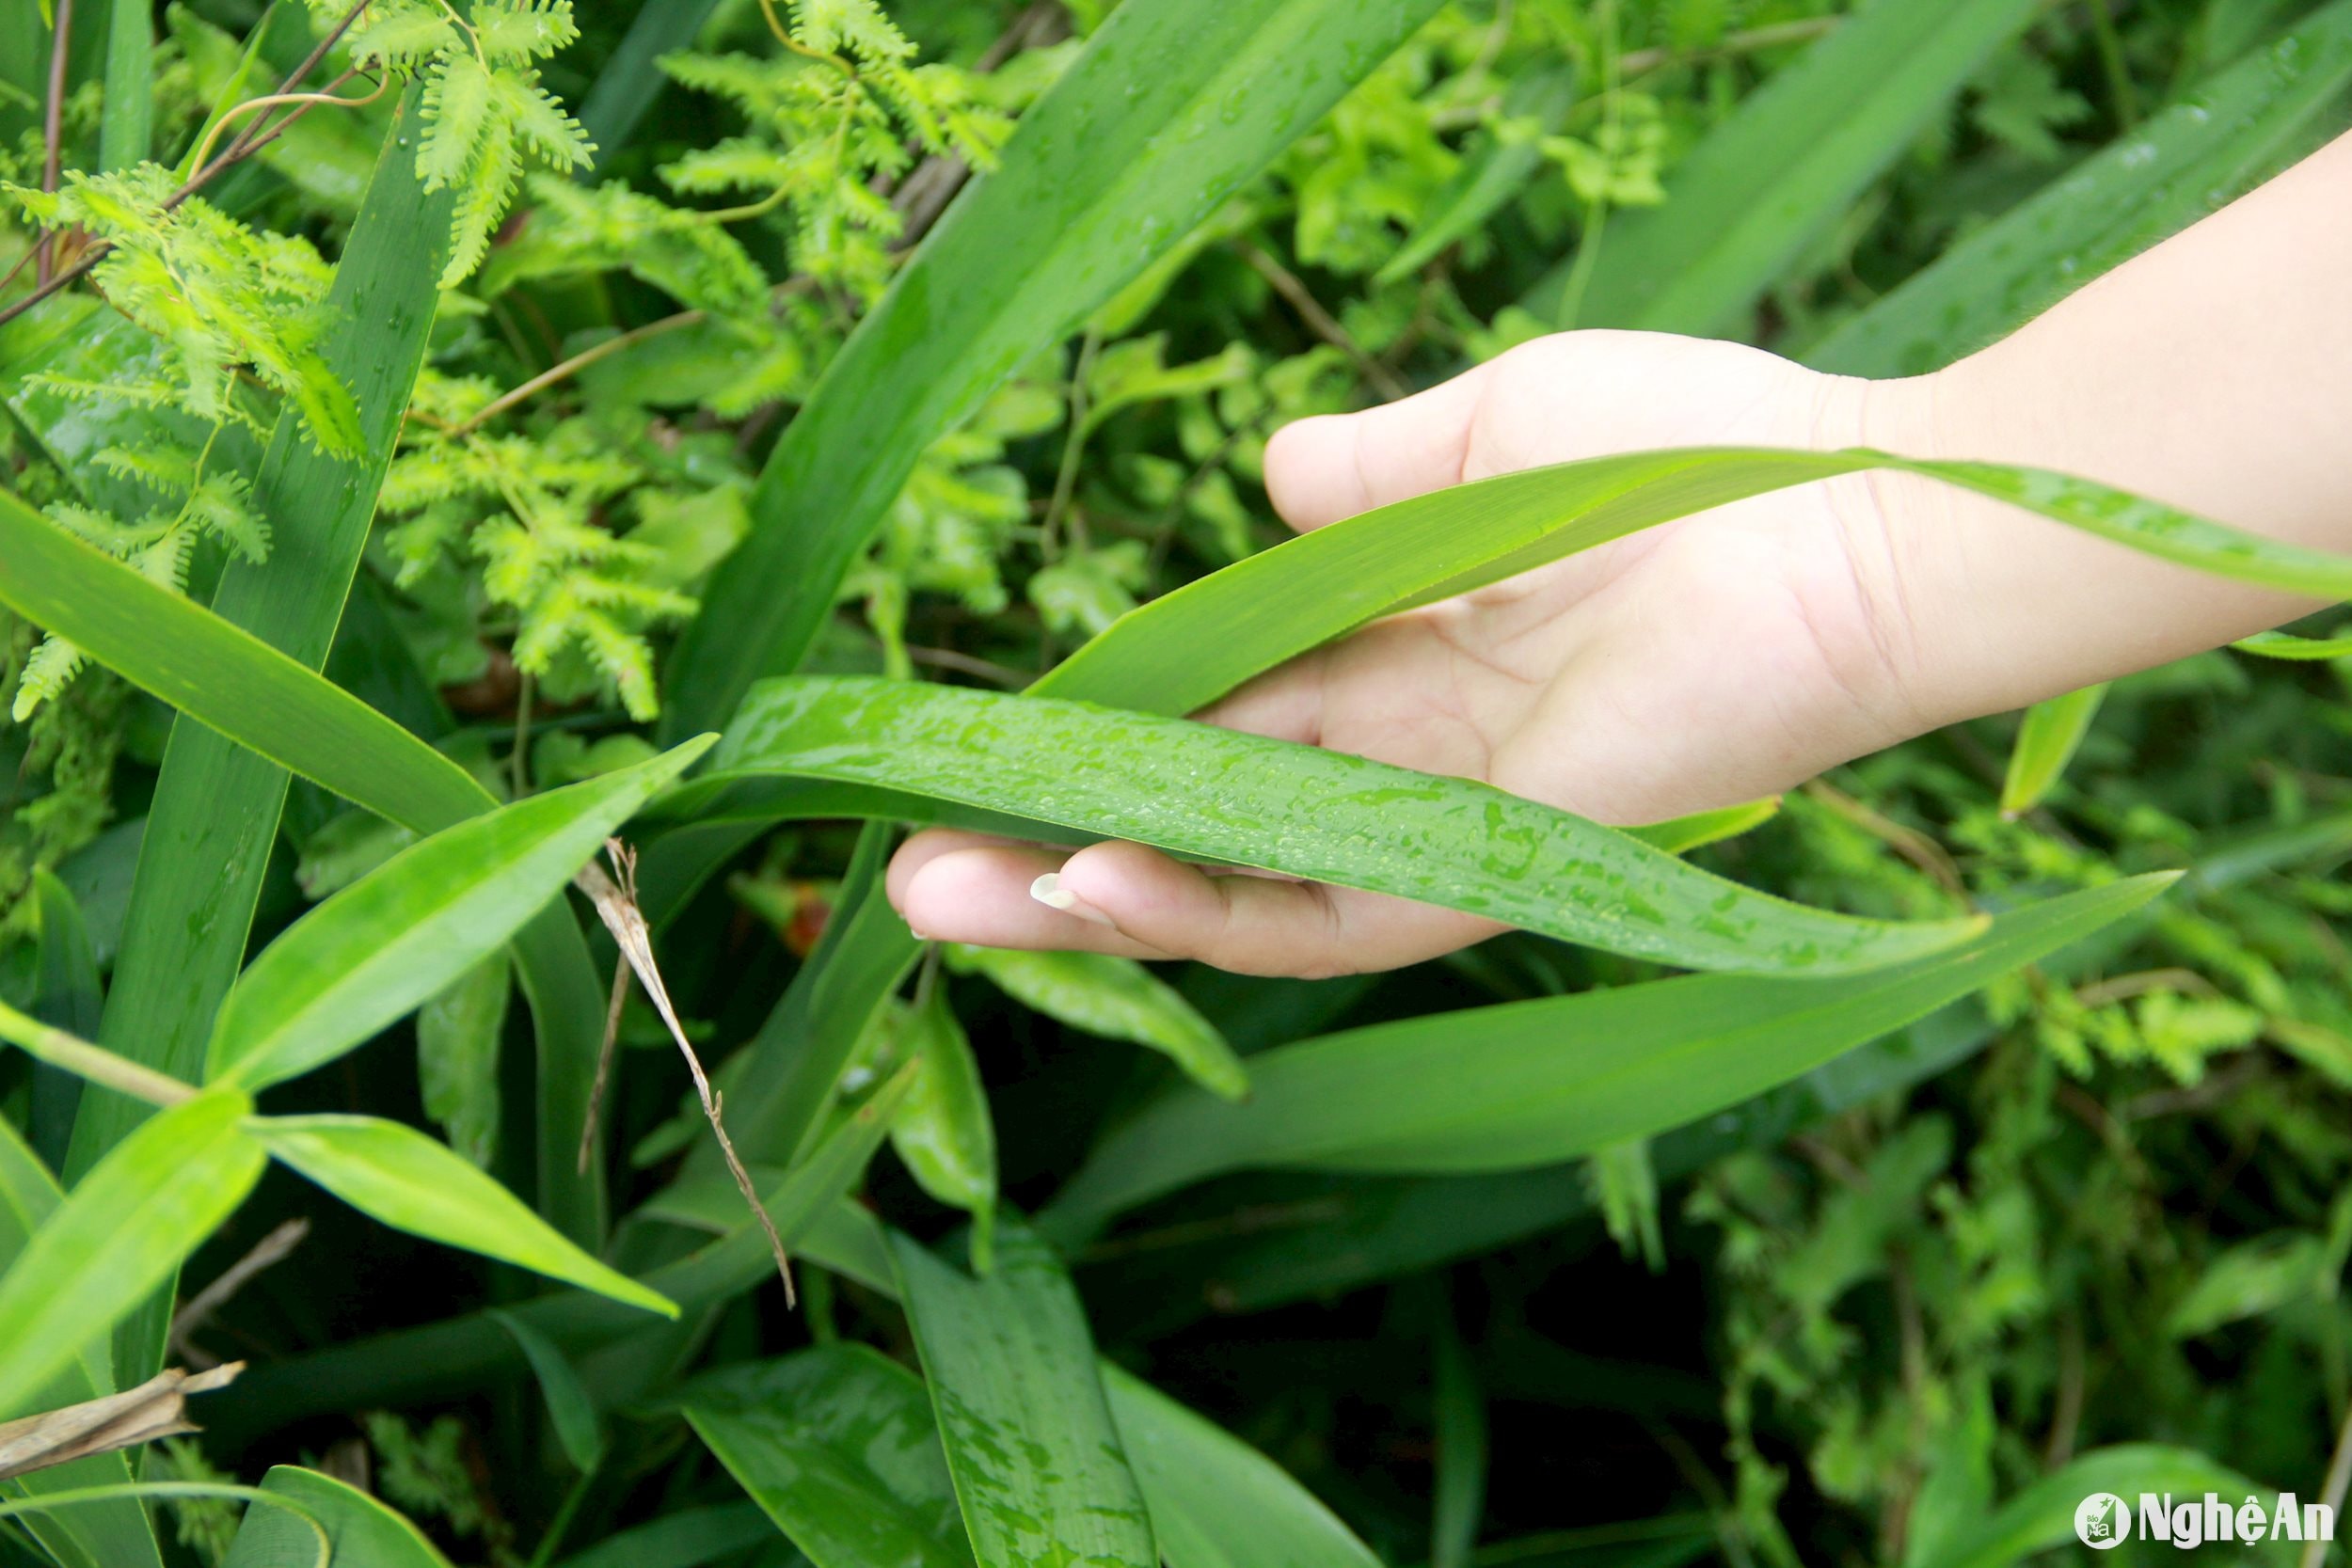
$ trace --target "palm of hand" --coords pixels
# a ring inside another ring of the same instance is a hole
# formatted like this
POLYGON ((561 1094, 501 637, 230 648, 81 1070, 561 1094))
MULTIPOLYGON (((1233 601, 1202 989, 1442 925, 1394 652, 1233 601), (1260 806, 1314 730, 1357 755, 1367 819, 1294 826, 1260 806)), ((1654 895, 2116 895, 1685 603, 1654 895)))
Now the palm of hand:
MULTIPOLYGON (((1870 631, 1855 562, 1880 548, 1866 480, 1776 493, 1651 531, 1373 626, 1255 681, 1201 715, 1208 721, 1434 772, 1485 780, 1512 792, 1610 821, 1651 821, 1772 792, 1839 758, 1821 753, 1822 710, 1855 702, 1839 676, 1870 631)), ((1851 387, 1739 346, 1640 334, 1583 333, 1539 341, 1415 399, 1360 415, 1292 426, 1268 451, 1268 486, 1285 518, 1304 529, 1465 480, 1617 451, 1695 445, 1842 445, 1859 433, 1851 387)), ((1312 974, 1396 966, 1477 941, 1499 928, 1466 915, 1363 893, 1255 878, 1213 878, 1133 845, 1101 845, 1073 855, 932 832, 913 839, 891 867, 890 897, 920 932, 994 945, 1091 948, 1142 957, 1193 957, 1245 972, 1312 974), (1078 901, 1079 920, 1031 899, 1029 883, 1050 870, 1078 901)))

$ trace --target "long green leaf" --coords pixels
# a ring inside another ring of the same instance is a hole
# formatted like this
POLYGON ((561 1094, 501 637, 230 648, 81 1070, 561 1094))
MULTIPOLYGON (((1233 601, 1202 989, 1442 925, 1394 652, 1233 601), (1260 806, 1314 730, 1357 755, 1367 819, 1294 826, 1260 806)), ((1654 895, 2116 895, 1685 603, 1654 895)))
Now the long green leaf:
POLYGON ((272 1467, 262 1482, 263 1491, 282 1497, 299 1514, 270 1507, 251 1507, 221 1568, 313 1568, 318 1539, 304 1520, 311 1521, 326 1531, 333 1568, 451 1568, 447 1560, 414 1525, 365 1493, 318 1472, 288 1465, 272 1467))
POLYGON ((1486 1008, 1470 1031, 1455 1014, 1355 1029, 1253 1056, 1251 1100, 1235 1106, 1189 1088, 1168 1095, 1109 1134, 1058 1197, 1043 1222, 1067 1236, 1145 1200, 1222 1171, 1266 1165, 1360 1171, 1485 1172, 1557 1162, 1629 1137, 1646 1136, 1745 1100, 2116 921, 2158 895, 2174 878, 2155 875, 2054 898, 1999 916, 1984 934, 1951 951, 1866 975, 1826 981, 1701 975, 1486 1008))
POLYGON ((601 166, 628 142, 644 115, 669 80, 658 63, 664 55, 691 47, 717 7, 719 0, 642 0, 628 32, 595 74, 593 84, 580 106, 578 119, 595 148, 596 163, 601 166))
POLYGON ((1184 997, 1136 961, 1086 952, 1037 952, 961 946, 948 948, 947 961, 957 972, 982 974, 1013 999, 1065 1024, 1105 1038, 1127 1040, 1163 1053, 1197 1083, 1227 1099, 1240 1099, 1248 1090, 1248 1071, 1229 1042, 1184 997))
POLYGON ((240 1092, 223 1090, 193 1098, 151 1118, 99 1163, 52 1212, 0 1278, 0 1420, 26 1414, 56 1376, 160 1285, 245 1197, 265 1164, 262 1148, 242 1130, 251 1101, 240 1092))
POLYGON ((151 152, 153 103, 153 8, 148 0, 113 0, 109 21, 101 125, 100 166, 103 170, 120 169, 147 159, 151 152))
POLYGON ((1483 228, 1498 210, 1519 194, 1546 162, 1539 137, 1557 132, 1576 102, 1577 70, 1571 64, 1533 71, 1510 85, 1500 112, 1504 134, 1483 130, 1464 148, 1461 167, 1429 204, 1427 215, 1375 277, 1382 287, 1405 277, 1470 233, 1483 228))
MULTIPOLYGON (((471 1315, 255 1369, 240 1382, 238 1399, 212 1418, 207 1426, 226 1447, 309 1415, 358 1406, 409 1404, 446 1397, 516 1371, 510 1333, 485 1313, 471 1315)), ((903 1077, 887 1085, 833 1131, 780 1182, 762 1191, 763 1202, 787 1248, 797 1247, 815 1227, 830 1222, 880 1148, 906 1090, 903 1077)), ((638 1283, 677 1304, 688 1321, 739 1297, 776 1275, 767 1239, 755 1221, 746 1216, 725 1234, 688 1256, 647 1272, 638 1283)), ((645 1321, 636 1309, 575 1290, 513 1307, 509 1312, 575 1357, 642 1329, 645 1321)))
POLYGON ((1820 370, 1881 378, 1930 372, 1994 341, 2103 274, 2213 212, 2344 124, 2342 100, 2352 80, 2352 5, 2338 1, 2306 18, 2274 44, 2225 70, 2024 203, 1963 240, 1931 264, 1820 341, 1802 357, 1820 370))
POLYGON ((2107 689, 2104 682, 2034 705, 2026 714, 2006 768, 1998 805, 2004 816, 2016 817, 2036 807, 2061 777, 2095 719, 2107 689))
POLYGON ((600 1415, 579 1372, 563 1351, 536 1328, 506 1312, 493 1311, 491 1315, 523 1352, 540 1386, 553 1428, 566 1458, 585 1476, 600 1468, 608 1450, 608 1440, 600 1415))
POLYGON ((496 1181, 439 1142, 402 1124, 367 1117, 320 1116, 255 1119, 249 1132, 278 1160, 358 1210, 395 1228, 506 1262, 668 1318, 679 1310, 664 1297, 591 1258, 551 1228, 496 1181))
MULTIPOLYGON (((160 1551, 143 1510, 133 1499, 27 1515, 24 1525, 64 1568, 161 1568, 160 1551)), ((64 1199, 54 1176, 0 1117, 0 1272, 5 1272, 64 1199)), ((132 1478, 125 1455, 98 1455, 0 1483, 0 1498, 129 1483, 132 1478)), ((39 1403, 53 1409, 114 1393, 110 1341, 103 1334, 86 1340, 75 1359, 44 1389, 39 1403)))
POLYGON ((771 772, 861 784, 875 792, 866 814, 937 818, 923 801, 939 800, 1036 820, 1032 836, 1100 835, 1473 912, 1573 942, 1690 967, 1836 974, 1911 958, 1963 940, 1977 926, 1969 921, 1896 926, 1809 910, 1732 884, 1617 832, 1472 781, 1424 775, 1359 757, 1203 725, 1077 704, 909 682, 793 676, 756 688, 721 747, 717 787, 734 773, 771 772))
MULTIPOLYGON (((273 551, 265 565, 229 567, 215 596, 215 613, 311 670, 326 658, 425 348, 452 198, 424 194, 399 142, 418 111, 413 94, 397 117, 328 293, 321 355, 356 401, 364 445, 358 454, 339 457, 318 449, 291 412, 281 419, 253 477, 253 507, 271 526, 273 551)), ((101 1042, 129 1057, 183 1079, 197 1075, 212 1017, 241 964, 287 785, 282 768, 197 724, 175 723, 154 795, 101 1042)), ((76 1131, 69 1175, 79 1176, 147 1113, 135 1101, 92 1090, 76 1131)), ((193 644, 169 646, 190 676, 235 687, 234 666, 213 667, 193 644)), ((151 1311, 137 1326, 146 1343, 129 1348, 149 1360, 160 1352, 160 1318, 151 1311)), ((117 6, 115 28, 146 28, 145 7, 117 6)), ((250 705, 268 700, 231 689, 221 700, 250 705)), ((0 551, 15 566, 13 544, 0 551)))
POLYGON ((2352 635, 2338 635, 2322 639, 2307 638, 2277 631, 2267 631, 2245 638, 2233 644, 2239 651, 2272 659, 2310 662, 2329 660, 2352 655, 2352 635))
MULTIPOLYGON (((36 868, 30 893, 39 920, 39 990, 35 1013, 40 1021, 82 1038, 95 1038, 103 1017, 103 990, 96 951, 80 909, 70 890, 49 870, 36 868)), ((51 1168, 62 1168, 82 1091, 82 1081, 44 1063, 34 1068, 28 1125, 36 1152, 51 1168)))
POLYGON ((1146 1506, 1108 1411, 1083 1311, 1061 1266, 1049 1248, 1023 1225, 1007 1222, 999 1234, 994 1269, 977 1281, 908 1238, 893 1237, 893 1253, 910 1325, 919 1352, 965 1523, 980 1568, 1153 1568, 1158 1560, 1146 1506))
MULTIPOLYGON (((495 808, 496 800, 463 769, 396 724, 283 654, 64 533, 4 491, 0 494, 0 603, 64 635, 128 679, 246 749, 421 833, 430 833, 495 808)), ((544 1131, 538 1162, 541 1205, 575 1241, 594 1241, 603 1230, 600 1166, 584 1180, 573 1175, 571 1134, 585 1119, 603 1020, 602 986, 569 911, 552 908, 524 927, 516 942, 518 974, 537 1023, 540 1054, 538 1124, 544 1131)))
POLYGON ((2075 1539, 2075 1511, 2087 1497, 2103 1492, 2122 1496, 2133 1510, 2133 1540, 2147 1540, 2146 1528, 2137 1513, 2137 1497, 2144 1491, 2201 1499, 2210 1491, 2232 1500, 2263 1494, 2263 1489, 2227 1466, 2193 1450, 2152 1444, 2116 1446, 2085 1454, 2031 1485, 1999 1508, 1976 1529, 1919 1568, 2005 1568, 2075 1539))
POLYGON ((1378 1568, 1378 1558, 1335 1516, 1276 1464, 1203 1417, 1105 1361, 1101 1377, 1117 1427, 1145 1497, 1158 1544, 1168 1568, 1252 1568, 1279 1562, 1285 1568, 1378 1568))
POLYGON ((683 1510, 636 1528, 626 1530, 563 1562, 559 1568, 704 1568, 718 1562, 736 1562, 755 1547, 774 1543, 774 1530, 767 1515, 755 1505, 746 1502, 683 1510))
POLYGON ((350 1051, 441 991, 496 951, 560 892, 646 797, 675 777, 709 746, 706 737, 630 768, 516 802, 422 840, 319 907, 275 941, 239 979, 220 1010, 206 1062, 206 1078, 230 1080, 256 1089, 308 1072, 350 1051))
POLYGON ((2134 549, 2239 580, 2329 599, 2352 597, 2352 561, 2261 539, 2088 482, 2035 470, 1970 463, 1927 462, 1860 451, 1827 453, 1715 449, 1635 453, 1527 470, 1434 492, 1314 531, 1181 588, 1129 614, 1039 681, 1031 691, 1163 713, 1192 712, 1266 669, 1388 613, 1452 596, 1660 523, 1772 490, 1874 467, 1888 467, 1952 483, 2134 549))
POLYGON ((922 1380, 862 1345, 837 1345, 808 1350, 781 1360, 734 1368, 693 1383, 681 1397, 687 1418, 712 1452, 816 1568, 969 1568, 974 1560, 960 1522, 954 1489, 922 1380))
POLYGON ((1598 257, 1581 299, 1571 297, 1571 267, 1564 263, 1537 286, 1525 302, 1536 315, 1562 325, 1735 335, 1743 313, 1941 112, 1995 48, 2021 31, 2040 11, 2039 0, 1881 0, 1851 18, 1751 96, 1669 175, 1663 206, 1612 214, 1600 236, 1598 257))
POLYGON ((900 1049, 914 1074, 907 1099, 891 1130, 892 1147, 918 1184, 936 1200, 962 1210, 973 1215, 973 1256, 983 1269, 989 1261, 999 1183, 995 1135, 989 1102, 972 1046, 942 987, 934 986, 929 998, 906 1011, 898 1031, 900 1049))
POLYGON ((771 455, 752 502, 755 529, 726 568, 714 577, 705 610, 685 636, 672 673, 671 721, 683 733, 722 722, 755 678, 794 669, 834 607, 840 587, 929 444, 971 414, 1004 377, 1059 340, 1224 201, 1438 8, 1430 0, 1127 0, 1093 36, 1077 62, 1023 119, 995 172, 963 192, 833 364, 771 455))

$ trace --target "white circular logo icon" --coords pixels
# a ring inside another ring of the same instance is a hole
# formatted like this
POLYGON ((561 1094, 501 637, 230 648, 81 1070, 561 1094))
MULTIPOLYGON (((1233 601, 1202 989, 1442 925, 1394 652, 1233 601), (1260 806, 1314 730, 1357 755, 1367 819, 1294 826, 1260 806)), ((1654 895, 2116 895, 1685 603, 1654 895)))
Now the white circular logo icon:
POLYGON ((2128 1509, 2121 1497, 2107 1492, 2088 1496, 2078 1506, 2074 1515, 2074 1530, 2083 1544, 2096 1550, 2112 1549, 2128 1537, 2131 1524, 2128 1509))

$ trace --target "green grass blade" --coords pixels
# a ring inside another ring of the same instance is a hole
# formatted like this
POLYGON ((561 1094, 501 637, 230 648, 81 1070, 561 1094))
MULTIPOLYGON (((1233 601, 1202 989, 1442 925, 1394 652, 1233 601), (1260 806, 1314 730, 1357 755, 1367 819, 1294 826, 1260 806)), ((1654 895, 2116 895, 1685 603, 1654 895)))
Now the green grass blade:
POLYGON ((255 1118, 248 1129, 271 1155, 359 1211, 395 1228, 506 1262, 664 1317, 676 1317, 677 1307, 655 1291, 600 1263, 557 1233, 488 1176, 435 1139, 396 1122, 362 1116, 255 1118))
POLYGON ((2006 768, 1998 806, 2004 816, 2016 817, 2037 807, 2061 776, 2095 719, 2108 688, 2103 683, 2035 705, 2026 712, 2006 768))
MULTIPOLYGON (((306 440, 293 414, 281 419, 254 478, 253 506, 272 526, 273 554, 262 567, 231 566, 214 601, 219 621, 283 652, 285 663, 307 673, 324 661, 373 514, 375 489, 389 460, 429 327, 448 198, 426 197, 391 137, 336 274, 326 309, 331 325, 321 353, 354 393, 365 445, 355 458, 329 456, 306 440)), ((129 1057, 180 1077, 196 1076, 213 1015, 241 963, 286 789, 284 768, 197 724, 174 724, 152 804, 101 1042, 129 1057)), ((303 725, 300 709, 281 710, 282 694, 240 691, 234 664, 217 664, 174 633, 201 615, 184 602, 147 627, 151 657, 191 679, 220 686, 220 702, 289 726, 303 725)), ((148 1113, 125 1097, 92 1089, 76 1130, 69 1174, 85 1171, 148 1113)), ((132 1359, 151 1361, 160 1353, 161 1315, 150 1311, 130 1329, 132 1359)), ((18 540, 11 536, 0 549, 15 569, 18 540)), ((142 608, 118 602, 116 613, 139 617, 142 608)), ((375 764, 353 752, 353 766, 373 771, 375 764)))
POLYGON ((1489 1459, 1488 1414, 1484 1390, 1479 1386, 1450 1298, 1441 1298, 1434 1329, 1432 1390, 1436 1453, 1429 1568, 1469 1568, 1484 1515, 1489 1459))
POLYGON ((682 1510, 638 1528, 619 1532, 575 1557, 564 1560, 559 1568, 707 1568, 710 1564, 737 1561, 755 1547, 774 1543, 774 1528, 757 1505, 747 1502, 682 1510))
POLYGON ((1556 1163, 1629 1137, 1647 1136, 1750 1098, 2120 919, 2160 893, 2172 878, 2146 877, 2044 901, 2000 916, 1981 937, 1949 952, 1870 974, 1833 980, 1713 976, 1681 978, 1483 1009, 1473 1031, 1452 1014, 1330 1035, 1253 1056, 1251 1100, 1234 1106, 1191 1089, 1168 1095, 1109 1134, 1057 1200, 1045 1222, 1062 1236, 1209 1175, 1247 1167, 1296 1166, 1356 1171, 1482 1171, 1556 1163))
POLYGON ((2224 205, 2341 126, 2344 91, 2352 82, 2352 5, 2340 0, 2305 19, 2276 43, 2236 63, 2011 211, 1955 245, 1940 259, 1821 341, 1802 357, 1819 370, 1883 378, 1932 372, 2008 334, 2067 294, 2224 205))
POLYGON ((101 127, 100 166, 103 170, 119 169, 145 160, 151 154, 154 90, 152 7, 149 0, 113 0, 109 18, 101 127))
POLYGON ((1628 454, 1528 470, 1435 492, 1312 531, 1174 591, 1124 617, 1033 686, 1033 692, 1166 713, 1192 712, 1259 673, 1382 615, 1457 594, 1651 526, 1750 496, 1872 467, 1886 467, 1950 483, 2151 555, 2246 582, 2328 599, 2352 598, 2352 560, 2265 540, 2086 481, 2037 470, 1975 463, 1919 461, 1858 450, 1819 454, 1744 449, 1693 449, 1628 454))
POLYGON ((1126 1040, 1163 1053, 1192 1080, 1226 1099, 1239 1099, 1248 1092, 1248 1071, 1229 1042, 1183 995, 1136 961, 1085 952, 1033 952, 960 946, 948 948, 948 963, 960 973, 978 973, 1023 1005, 1073 1028, 1105 1038, 1126 1040))
POLYGON ((2040 1479, 1995 1510, 1978 1528, 1947 1550, 1920 1560, 1917 1568, 2004 1568, 2078 1539, 2074 1526, 2079 1505, 2092 1494, 2109 1493, 2124 1497, 2133 1512, 2134 1537, 2149 1539, 2137 1512, 2141 1493, 2171 1494, 2201 1503, 2205 1493, 2217 1493, 2226 1499, 2276 1497, 2236 1472, 2195 1450, 2152 1444, 2133 1444, 2097 1449, 2040 1479))
POLYGON ((1892 925, 1798 907, 1696 869, 1624 833, 1475 782, 1423 774, 1355 756, 1181 721, 1064 702, 907 682, 794 676, 756 688, 718 753, 719 769, 814 776, 872 788, 871 815, 900 815, 910 795, 1035 820, 1031 837, 1119 837, 1184 854, 1466 911, 1572 942, 1687 967, 1834 974, 1894 963, 1957 943, 1979 927, 1976 920, 1892 925))
MULTIPOLYGON (((144 1513, 135 1501, 124 1500, 25 1515, 23 1525, 63 1568, 161 1568, 160 1551, 144 1513)), ((53 1175, 4 1117, 0 1117, 0 1277, 64 1199, 53 1175)), ((128 1483, 133 1479, 124 1454, 93 1456, 0 1483, 0 1498, 128 1483)), ((83 1342, 75 1357, 43 1392, 42 1402, 56 1408, 115 1392, 110 1338, 101 1334, 83 1342)))
POLYGON ((248 1193, 265 1163, 262 1148, 243 1130, 252 1103, 242 1092, 220 1091, 193 1098, 151 1118, 103 1159, 47 1217, 0 1278, 0 1421, 27 1414, 56 1376, 72 1365, 90 1339, 107 1333, 171 1275, 248 1193))
POLYGON ((1286 1568, 1379 1568, 1379 1560, 1335 1515, 1272 1461, 1197 1413, 1106 1361, 1101 1378, 1122 1442, 1143 1492, 1160 1548, 1169 1568, 1249 1568, 1279 1562, 1286 1568))
POLYGON ((633 768, 518 801, 424 839, 312 911, 274 942, 241 976, 219 1011, 205 1064, 207 1080, 229 1080, 257 1090, 326 1066, 440 992, 498 949, 563 890, 647 795, 676 776, 708 747, 696 741, 633 768))
POLYGON ((1668 176, 1665 205, 1611 214, 1581 301, 1570 298, 1570 265, 1554 269, 1523 302, 1538 316, 1560 325, 1741 336, 1741 315, 1932 121, 1997 47, 2022 31, 2042 9, 2037 0, 1881 0, 1851 17, 1752 95, 1668 176))
POLYGON ((977 1281, 906 1237, 893 1237, 893 1251, 909 1322, 922 1362, 968 1533, 980 1568, 1033 1568, 1044 1564, 1108 1568, 1154 1568, 1159 1560, 1146 1507, 1108 1411, 1083 1309, 1051 1250, 1024 1226, 1008 1222, 999 1234, 994 1270, 977 1281))
POLYGON ((2243 639, 2232 645, 2239 651, 2268 658, 2295 661, 2321 661, 2352 656, 2352 635, 2339 635, 2323 639, 2312 639, 2276 631, 2267 631, 2243 639))
POLYGON ((969 1568, 973 1561, 930 1405, 920 1379, 866 1346, 844 1344, 812 1349, 777 1361, 737 1367, 696 1381, 683 1396, 684 1413, 704 1443, 816 1568, 864 1568, 885 1561, 898 1568, 969 1568))
MULTIPOLYGON (((478 1313, 254 1369, 239 1384, 239 1399, 208 1420, 208 1429, 225 1447, 311 1415, 358 1407, 410 1404, 446 1397, 516 1371, 512 1339, 505 1329, 485 1314, 478 1313)), ((820 1225, 829 1224, 879 1149, 905 1092, 904 1078, 887 1085, 825 1137, 781 1182, 763 1191, 763 1202, 787 1248, 796 1247, 820 1225)), ((728 1232, 686 1257, 645 1273, 637 1283, 676 1304, 688 1322, 776 1277, 769 1243, 755 1221, 746 1216, 728 1232)), ((572 1356, 579 1356, 645 1327, 638 1310, 584 1291, 571 1290, 507 1309, 572 1356)))
MULTIPOLYGON (((160 588, 51 525, 10 495, 0 496, 0 603, 69 637, 99 661, 239 745, 419 832, 430 833, 494 808, 497 802, 462 768, 373 709, 231 624, 160 588)), ((539 1182, 541 1206, 575 1241, 593 1242, 602 1234, 601 1167, 583 1180, 573 1174, 571 1133, 585 1118, 603 1025, 604 988, 569 911, 555 907, 530 923, 516 939, 519 976, 534 1015, 539 1043, 539 1182)), ((159 980, 155 1017, 168 1020, 189 1006, 186 991, 174 993, 159 980)), ((215 917, 209 907, 189 917, 200 928, 215 917)))
MULTIPOLYGON (((103 988, 99 960, 80 908, 70 890, 49 870, 36 868, 29 892, 38 916, 38 990, 33 1012, 40 1021, 85 1039, 95 1039, 103 1018, 103 988)), ((36 1152, 51 1169, 62 1169, 82 1091, 82 1081, 43 1063, 34 1068, 27 1124, 36 1152)))
POLYGON ((415 1526, 369 1495, 316 1471, 280 1465, 268 1471, 262 1489, 282 1497, 299 1514, 270 1507, 251 1507, 221 1568, 310 1568, 316 1561, 317 1537, 305 1523, 305 1517, 325 1530, 335 1568, 451 1568, 447 1560, 415 1526))
POLYGON ((609 58, 603 62, 579 109, 578 118, 596 150, 596 165, 602 166, 629 141, 645 113, 670 80, 658 64, 662 55, 691 47, 718 5, 718 0, 642 0, 628 29, 609 58))
POLYGON ((509 1313, 494 1311, 490 1315, 509 1334, 531 1365, 564 1455, 584 1477, 600 1468, 610 1448, 602 1418, 580 1374, 564 1352, 536 1329, 509 1313))
POLYGON ((914 1180, 931 1197, 973 1215, 973 1258, 983 1270, 989 1261, 999 1184, 996 1141, 990 1105, 969 1038, 951 1007, 944 987, 934 985, 928 999, 906 1012, 898 1027, 900 1058, 914 1065, 910 1091, 889 1134, 893 1148, 914 1180))
POLYGON ((1464 150, 1462 165, 1432 202, 1422 222, 1375 277, 1375 285, 1385 286, 1404 277, 1467 235, 1480 230, 1507 202, 1517 197, 1547 162, 1536 138, 1558 131, 1576 101, 1577 71, 1570 65, 1534 71, 1513 83, 1501 108, 1503 120, 1529 134, 1505 137, 1482 130, 1464 150))
POLYGON ((963 192, 830 367, 770 459, 752 501, 754 532, 709 588, 705 610, 684 637, 673 668, 669 716, 680 735, 723 722, 755 679, 793 670, 836 602, 840 586, 929 445, 973 412, 1006 375, 1056 342, 1231 196, 1438 8, 1436 0, 1128 0, 1093 36, 1077 63, 1023 119, 995 172, 963 192))

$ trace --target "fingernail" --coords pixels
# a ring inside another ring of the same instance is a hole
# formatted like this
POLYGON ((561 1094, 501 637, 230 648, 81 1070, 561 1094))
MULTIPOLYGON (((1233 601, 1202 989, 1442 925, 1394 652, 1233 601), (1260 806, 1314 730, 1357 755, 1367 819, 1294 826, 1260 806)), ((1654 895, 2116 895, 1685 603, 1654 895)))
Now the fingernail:
POLYGON ((1048 907, 1105 927, 1116 929, 1116 925, 1108 915, 1062 887, 1058 873, 1047 873, 1036 879, 1029 889, 1032 898, 1048 907))

